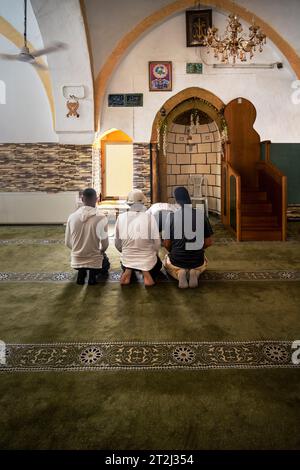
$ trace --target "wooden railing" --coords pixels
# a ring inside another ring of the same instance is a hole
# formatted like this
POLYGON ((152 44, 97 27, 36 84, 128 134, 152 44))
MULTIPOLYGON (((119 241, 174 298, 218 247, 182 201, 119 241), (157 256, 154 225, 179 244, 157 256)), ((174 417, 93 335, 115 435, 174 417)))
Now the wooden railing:
POLYGON ((260 143, 264 144, 264 160, 256 164, 257 176, 257 183, 260 188, 265 184, 264 190, 267 191, 269 199, 272 201, 274 211, 278 218, 278 222, 282 233, 282 241, 286 240, 287 220, 287 177, 270 161, 270 149, 271 141, 267 140, 260 143))
POLYGON ((287 198, 287 177, 274 165, 269 160, 257 162, 256 167, 258 188, 263 191, 267 191, 268 199, 272 201, 274 215, 276 215, 278 220, 278 224, 281 230, 282 236, 282 241, 286 240, 287 218, 286 220, 287 198))
POLYGON ((223 216, 222 220, 224 224, 229 227, 235 232, 237 238, 237 242, 241 240, 241 178, 239 173, 232 167, 228 161, 222 161, 222 208, 222 212, 223 216))

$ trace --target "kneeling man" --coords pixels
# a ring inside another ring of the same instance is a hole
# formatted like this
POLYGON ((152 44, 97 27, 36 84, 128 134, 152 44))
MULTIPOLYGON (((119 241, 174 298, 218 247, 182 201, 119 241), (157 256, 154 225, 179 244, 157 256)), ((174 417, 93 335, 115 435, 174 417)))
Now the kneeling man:
POLYGON ((185 187, 176 187, 174 194, 176 202, 181 208, 174 213, 171 213, 166 223, 166 230, 164 244, 165 248, 170 252, 165 256, 164 263, 165 268, 170 275, 179 281, 179 288, 196 288, 201 273, 207 269, 208 262, 204 251, 213 244, 212 238, 213 232, 209 221, 205 214, 192 207, 191 200, 188 192, 185 187), (199 229, 201 225, 203 228, 203 243, 199 229))
POLYGON ((110 265, 107 255, 105 253, 109 244, 107 227, 108 223, 106 215, 96 209, 97 196, 96 192, 93 188, 88 188, 83 191, 82 201, 84 205, 71 215, 67 222, 65 237, 65 243, 71 250, 71 267, 78 270, 77 284, 83 285, 88 271, 89 271, 88 285, 92 285, 96 284, 96 276, 99 274, 107 275, 110 265))
POLYGON ((137 270, 142 272, 145 286, 151 286, 155 284, 154 279, 159 273, 162 266, 161 260, 157 257, 161 244, 157 223, 153 215, 145 212, 146 209, 144 205, 145 198, 141 190, 133 190, 128 194, 127 203, 130 207, 129 211, 119 215, 116 223, 115 232, 115 246, 121 254, 121 261, 123 272, 121 279, 121 285, 126 285, 130 283, 133 270, 137 270))

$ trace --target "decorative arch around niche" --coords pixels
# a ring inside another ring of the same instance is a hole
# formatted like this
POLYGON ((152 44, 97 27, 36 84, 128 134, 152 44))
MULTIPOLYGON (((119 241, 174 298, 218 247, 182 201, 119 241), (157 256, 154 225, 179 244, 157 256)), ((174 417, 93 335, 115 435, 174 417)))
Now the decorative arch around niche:
POLYGON ((151 137, 151 157, 152 179, 152 198, 154 202, 159 201, 162 195, 162 188, 166 185, 167 169, 166 171, 167 164, 163 147, 167 145, 166 140, 168 130, 176 118, 184 112, 195 108, 200 110, 209 116, 216 124, 219 130, 220 135, 226 133, 226 124, 223 113, 225 105, 221 99, 210 91, 196 87, 191 87, 181 91, 166 101, 157 113, 153 121, 151 137))

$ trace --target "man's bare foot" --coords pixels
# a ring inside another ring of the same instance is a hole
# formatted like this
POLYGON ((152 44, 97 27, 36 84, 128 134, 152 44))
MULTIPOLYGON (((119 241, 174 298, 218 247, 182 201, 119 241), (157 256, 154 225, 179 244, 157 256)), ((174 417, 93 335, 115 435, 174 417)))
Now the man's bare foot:
POLYGON ((143 272, 144 284, 147 288, 148 287, 155 285, 155 283, 151 275, 148 271, 143 271, 142 274, 143 272))
POLYGON ((194 269, 191 269, 189 275, 189 286, 190 288, 194 288, 198 287, 198 285, 200 273, 194 269))
POLYGON ((179 285, 178 283, 179 288, 188 288, 187 273, 185 269, 180 269, 178 273, 178 277, 179 285))
POLYGON ((127 267, 121 276, 120 281, 121 286, 122 285, 129 285, 131 280, 132 270, 133 269, 128 269, 127 267))

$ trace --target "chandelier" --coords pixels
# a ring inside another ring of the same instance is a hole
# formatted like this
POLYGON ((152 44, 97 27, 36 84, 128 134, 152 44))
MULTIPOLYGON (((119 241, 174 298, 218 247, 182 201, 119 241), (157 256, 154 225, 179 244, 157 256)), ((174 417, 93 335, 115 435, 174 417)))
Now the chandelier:
POLYGON ((243 62, 247 62, 247 55, 249 55, 249 59, 252 59, 257 49, 261 53, 263 50, 263 45, 266 44, 266 36, 257 24, 253 21, 251 26, 249 28, 249 37, 247 38, 242 34, 243 30, 242 26, 237 15, 233 14, 230 14, 227 20, 228 23, 225 30, 225 35, 221 38, 218 34, 218 28, 214 27, 208 29, 204 39, 204 45, 208 47, 207 52, 208 54, 212 48, 214 53, 214 57, 224 63, 229 63, 230 59, 234 65, 238 59, 243 62))

